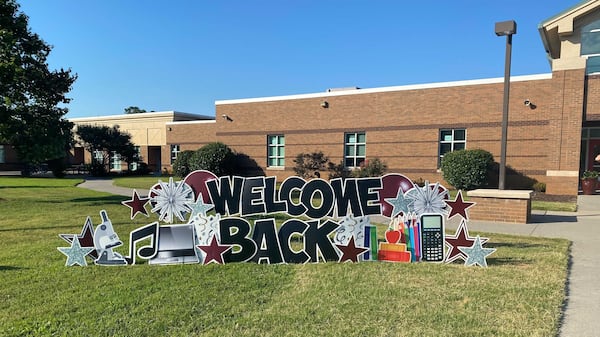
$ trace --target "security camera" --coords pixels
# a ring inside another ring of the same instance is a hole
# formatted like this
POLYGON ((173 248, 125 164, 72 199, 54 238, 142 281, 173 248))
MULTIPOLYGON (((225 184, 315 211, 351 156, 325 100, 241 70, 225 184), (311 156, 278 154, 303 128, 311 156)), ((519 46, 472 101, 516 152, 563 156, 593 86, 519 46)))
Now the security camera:
POLYGON ((527 98, 524 102, 524 105, 529 107, 531 105, 531 101, 528 99, 527 98))

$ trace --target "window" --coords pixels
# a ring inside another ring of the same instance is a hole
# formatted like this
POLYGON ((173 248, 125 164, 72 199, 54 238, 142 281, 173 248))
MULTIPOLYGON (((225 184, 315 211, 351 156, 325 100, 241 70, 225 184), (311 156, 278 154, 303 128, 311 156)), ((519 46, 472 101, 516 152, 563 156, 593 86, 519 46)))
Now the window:
POLYGON ((98 150, 94 150, 93 155, 93 161, 94 163, 98 163, 100 164, 104 163, 104 155, 103 151, 98 150))
POLYGON ((139 166, 139 164, 142 160, 141 154, 141 150, 140 146, 134 146, 135 152, 132 163, 130 163, 130 169, 131 171, 135 171, 138 170, 139 166))
POLYGON ((267 135, 267 167, 285 167, 285 135, 267 135))
POLYGON ((440 165, 443 157, 446 153, 458 150, 466 149, 466 129, 440 129, 439 150, 439 155, 438 166, 440 165))
POLYGON ((345 136, 344 159, 345 167, 349 168, 353 168, 358 167, 365 161, 366 157, 366 134, 363 132, 358 132, 354 133, 346 133, 345 136))
POLYGON ((0 145, 0 163, 4 163, 6 162, 5 155, 5 147, 4 145, 0 145))
POLYGON ((600 20, 597 20, 586 25, 581 28, 581 55, 589 55, 600 54, 600 20))
POLYGON ((180 145, 176 144, 172 144, 174 145, 171 145, 171 164, 173 164, 177 158, 178 154, 180 151, 180 145))
POLYGON ((586 74, 599 73, 600 71, 600 20, 597 20, 586 25, 581 28, 581 49, 580 54, 587 57, 586 70, 586 74))
POLYGON ((110 164, 111 171, 112 170, 117 171, 121 171, 121 155, 114 151, 111 151, 110 164))

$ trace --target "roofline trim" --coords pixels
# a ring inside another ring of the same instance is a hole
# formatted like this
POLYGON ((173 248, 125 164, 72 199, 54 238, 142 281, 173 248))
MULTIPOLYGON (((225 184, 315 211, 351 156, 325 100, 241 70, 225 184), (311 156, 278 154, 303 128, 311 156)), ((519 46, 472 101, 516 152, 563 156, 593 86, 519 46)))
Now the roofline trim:
MULTIPOLYGON (((251 103, 289 100, 298 99, 321 98, 329 97, 352 95, 379 93, 387 92, 429 89, 451 87, 491 84, 503 83, 504 77, 494 78, 443 82, 420 84, 397 86, 383 87, 341 91, 290 95, 239 99, 223 100, 219 100, 215 101, 215 105, 221 105, 251 103)), ((552 73, 517 76, 511 76, 511 82, 516 82, 552 79, 552 73)))
POLYGON ((184 117, 213 119, 214 117, 189 113, 173 111, 162 111, 160 112, 149 112, 130 114, 110 115, 102 116, 88 117, 68 118, 69 121, 74 122, 89 122, 105 120, 124 119, 149 118, 177 116, 184 117))

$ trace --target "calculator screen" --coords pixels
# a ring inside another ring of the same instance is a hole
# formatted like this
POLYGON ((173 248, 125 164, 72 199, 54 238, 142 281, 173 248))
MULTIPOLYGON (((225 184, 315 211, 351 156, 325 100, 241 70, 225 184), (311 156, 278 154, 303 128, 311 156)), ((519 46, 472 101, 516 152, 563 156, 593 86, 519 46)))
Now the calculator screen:
POLYGON ((422 217, 422 227, 425 229, 437 229, 441 228, 441 217, 437 216, 438 215, 430 216, 426 216, 426 215, 422 217))

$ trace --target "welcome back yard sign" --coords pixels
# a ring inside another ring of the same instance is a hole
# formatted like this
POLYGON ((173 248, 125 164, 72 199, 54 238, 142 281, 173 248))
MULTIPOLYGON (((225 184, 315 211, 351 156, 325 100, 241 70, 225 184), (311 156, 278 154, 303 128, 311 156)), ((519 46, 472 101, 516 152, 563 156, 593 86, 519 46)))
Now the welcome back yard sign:
POLYGON ((487 266, 486 258, 496 250, 484 246, 488 238, 471 237, 467 230, 468 210, 474 203, 464 201, 460 190, 454 201, 450 201, 448 191, 438 183, 418 186, 402 174, 387 174, 378 178, 317 179, 307 180, 294 176, 287 179, 277 186, 275 177, 219 177, 208 171, 201 170, 192 172, 182 180, 159 181, 142 197, 133 189, 131 199, 121 203, 131 211, 131 220, 137 216, 158 217, 155 221, 129 232, 129 245, 126 249, 106 210, 100 210, 97 225, 88 215, 80 234, 58 234, 69 246, 57 248, 66 258, 66 266, 87 266, 89 261, 101 266, 118 266, 133 265, 140 259, 152 265, 252 262, 273 264, 296 263, 384 261, 409 263, 414 262, 451 262, 462 260, 465 265, 487 266), (460 224, 455 234, 447 235, 445 231, 445 221, 456 216, 460 217, 460 224), (378 239, 375 223, 389 223, 382 239, 378 239), (116 249, 124 249, 127 253, 118 253, 116 249))

